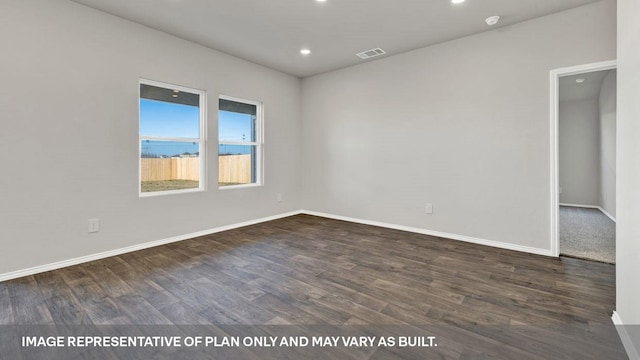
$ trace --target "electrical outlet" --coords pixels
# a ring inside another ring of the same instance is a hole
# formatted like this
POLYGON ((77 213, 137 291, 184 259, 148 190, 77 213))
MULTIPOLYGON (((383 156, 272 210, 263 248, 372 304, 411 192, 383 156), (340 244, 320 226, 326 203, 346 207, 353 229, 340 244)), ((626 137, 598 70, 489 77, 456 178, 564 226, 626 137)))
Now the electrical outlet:
POLYGON ((433 204, 429 203, 427 203, 425 207, 425 212, 428 214, 433 214, 433 204))
POLYGON ((283 200, 283 194, 281 193, 277 193, 276 197, 277 201, 278 202, 282 202, 283 200))
POLYGON ((89 219, 88 222, 88 232, 90 233, 94 233, 99 232, 100 225, 99 223, 99 219, 89 219))

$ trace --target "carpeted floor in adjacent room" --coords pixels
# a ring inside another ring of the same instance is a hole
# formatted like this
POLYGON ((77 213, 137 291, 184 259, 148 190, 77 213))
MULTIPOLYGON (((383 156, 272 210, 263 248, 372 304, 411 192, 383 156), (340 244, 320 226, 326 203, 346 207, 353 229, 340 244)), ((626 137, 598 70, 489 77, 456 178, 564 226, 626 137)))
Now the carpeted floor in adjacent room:
POLYGON ((560 234, 560 254, 573 257, 615 264, 615 222, 613 221, 597 209, 561 206, 559 226, 560 234))

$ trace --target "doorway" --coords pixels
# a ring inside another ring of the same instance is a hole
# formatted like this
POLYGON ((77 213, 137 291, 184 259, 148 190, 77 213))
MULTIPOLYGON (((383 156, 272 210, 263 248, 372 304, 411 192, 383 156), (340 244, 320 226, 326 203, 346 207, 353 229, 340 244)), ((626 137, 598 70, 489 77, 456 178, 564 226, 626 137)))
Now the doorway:
POLYGON ((551 71, 551 246, 552 254, 556 256, 563 255, 611 263, 615 262, 615 83, 615 60, 560 69, 551 71))

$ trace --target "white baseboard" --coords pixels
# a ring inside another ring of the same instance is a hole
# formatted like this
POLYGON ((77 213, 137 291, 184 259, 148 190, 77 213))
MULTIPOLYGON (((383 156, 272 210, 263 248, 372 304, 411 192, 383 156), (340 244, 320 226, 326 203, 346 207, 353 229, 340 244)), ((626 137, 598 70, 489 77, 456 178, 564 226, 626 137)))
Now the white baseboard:
POLYGON ((600 206, 594 205, 587 205, 579 204, 563 203, 558 204, 561 206, 574 207, 585 208, 598 209, 599 207, 600 206))
POLYGON ((598 208, 602 213, 608 217, 614 222, 616 222, 616 218, 614 217, 609 213, 602 208, 600 207, 598 207, 598 208))
POLYGON ((552 252, 549 250, 495 241, 455 234, 419 228, 349 217, 305 210, 299 210, 262 218, 191 233, 131 246, 80 257, 6 273, 0 274, 0 282, 75 265, 145 249, 224 231, 269 221, 299 214, 305 214, 346 221, 382 227, 450 239, 499 248, 547 256, 552 256, 552 252))
POLYGON ((224 231, 247 226, 300 214, 300 210, 286 213, 238 223, 201 231, 154 241, 144 243, 123 248, 116 249, 103 252, 48 264, 6 273, 0 274, 0 282, 44 272, 79 264, 136 251, 167 244, 224 231))
POLYGON ((640 355, 635 347, 632 340, 625 327, 624 324, 616 311, 614 311, 612 315, 612 320, 614 324, 625 349, 630 360, 640 360, 640 355))
POLYGON ((589 205, 573 204, 561 203, 558 205, 562 206, 573 207, 586 208, 593 209, 597 209, 613 221, 616 222, 616 218, 614 217, 606 211, 601 207, 599 206, 589 205))
POLYGON ((400 225, 381 222, 361 219, 343 216, 324 213, 306 210, 302 210, 301 213, 316 216, 357 223, 382 227, 433 236, 461 241, 494 247, 547 256, 552 256, 551 250, 531 247, 478 238, 455 234, 430 230, 419 228, 400 225))

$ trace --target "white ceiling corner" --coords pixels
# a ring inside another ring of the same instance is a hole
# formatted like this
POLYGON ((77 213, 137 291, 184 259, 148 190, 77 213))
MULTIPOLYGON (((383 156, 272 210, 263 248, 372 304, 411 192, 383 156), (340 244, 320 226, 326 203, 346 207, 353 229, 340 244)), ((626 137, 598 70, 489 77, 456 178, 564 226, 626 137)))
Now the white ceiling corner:
POLYGON ((309 0, 70 0, 79 3, 265 66, 300 77, 305 77, 364 62, 355 53, 379 47, 388 53, 376 59, 512 24, 591 3, 598 0, 467 0, 464 4, 453 5, 447 0, 329 0, 322 2, 309 0), (501 15, 501 23, 491 28, 483 20, 492 15, 501 15), (304 47, 311 49, 312 55, 302 57, 299 50, 304 47))

